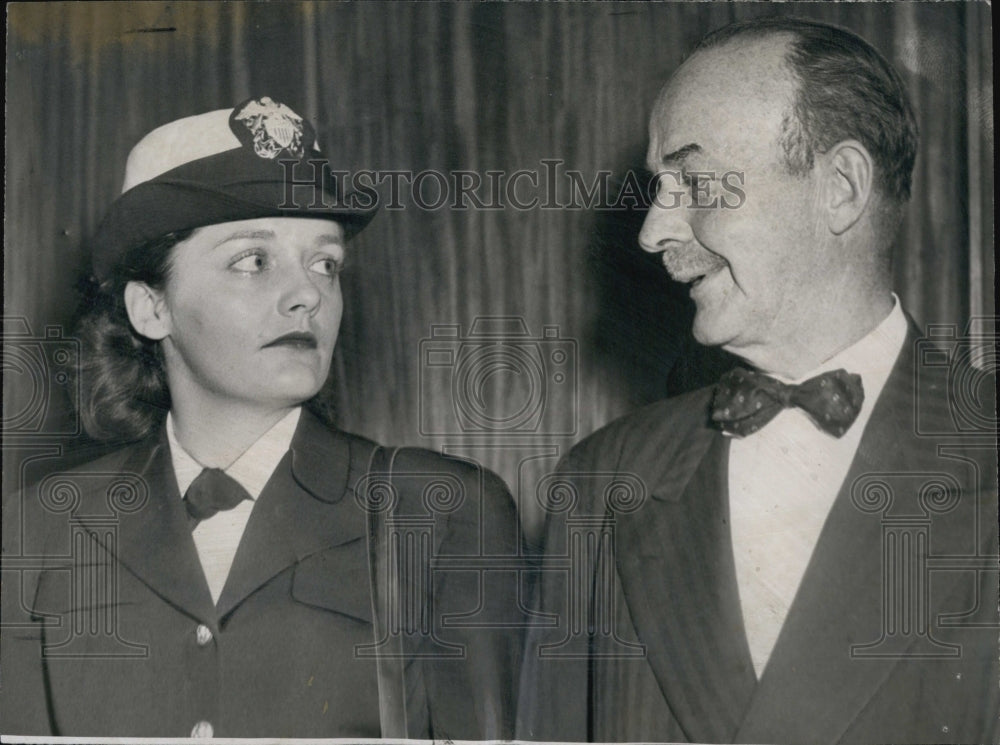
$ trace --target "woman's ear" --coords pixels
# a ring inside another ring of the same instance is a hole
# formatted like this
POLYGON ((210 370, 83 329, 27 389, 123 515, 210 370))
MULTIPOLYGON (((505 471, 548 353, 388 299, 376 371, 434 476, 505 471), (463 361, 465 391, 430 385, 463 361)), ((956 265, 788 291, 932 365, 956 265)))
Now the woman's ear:
POLYGON ((144 337, 154 340, 162 340, 170 333, 169 312, 162 292, 149 287, 146 283, 138 281, 131 281, 126 284, 124 294, 125 304, 130 322, 135 330, 144 337))

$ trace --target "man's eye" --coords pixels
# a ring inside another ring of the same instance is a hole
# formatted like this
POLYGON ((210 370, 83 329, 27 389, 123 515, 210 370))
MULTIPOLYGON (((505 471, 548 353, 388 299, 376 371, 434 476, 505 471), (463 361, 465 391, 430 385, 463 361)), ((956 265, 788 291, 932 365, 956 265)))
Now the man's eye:
POLYGON ((693 171, 691 172, 685 172, 683 176, 683 181, 687 188, 694 194, 703 194, 707 195, 715 192, 717 182, 719 180, 714 172, 693 171))
POLYGON ((315 261, 310 267, 311 271, 328 276, 336 276, 340 271, 342 267, 341 262, 329 257, 325 257, 315 261))
POLYGON ((254 252, 237 258, 230 264, 230 268, 242 272, 255 273, 263 271, 267 265, 266 258, 262 253, 254 252))
POLYGON ((668 170, 659 172, 655 176, 655 180, 656 192, 658 193, 675 189, 679 186, 687 184, 684 174, 679 171, 668 170))
POLYGON ((683 177, 683 182, 688 188, 695 189, 705 189, 713 181, 712 174, 704 172, 692 171, 694 172, 684 172, 683 177))

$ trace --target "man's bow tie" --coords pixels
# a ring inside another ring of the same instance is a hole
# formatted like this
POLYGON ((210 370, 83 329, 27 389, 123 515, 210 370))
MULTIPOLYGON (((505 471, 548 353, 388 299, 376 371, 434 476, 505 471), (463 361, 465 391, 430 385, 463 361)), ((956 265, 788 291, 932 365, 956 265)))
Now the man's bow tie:
POLYGON ((725 433, 742 437, 755 432, 768 423, 784 408, 797 407, 805 411, 821 429, 838 438, 842 436, 856 419, 864 399, 861 377, 841 369, 830 371, 809 379, 798 385, 788 385, 761 373, 741 368, 737 368, 726 373, 716 387, 712 407, 712 421, 725 433))

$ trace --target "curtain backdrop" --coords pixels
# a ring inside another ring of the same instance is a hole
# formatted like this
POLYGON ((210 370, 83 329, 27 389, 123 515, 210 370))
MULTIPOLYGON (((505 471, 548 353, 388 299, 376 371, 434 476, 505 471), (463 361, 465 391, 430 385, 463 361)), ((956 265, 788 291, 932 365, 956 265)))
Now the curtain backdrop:
MULTIPOLYGON (((992 55, 989 6, 977 3, 822 3, 754 4, 206 3, 27 3, 8 7, 5 251, 5 333, 68 334, 76 305, 75 284, 87 268, 86 239, 119 189, 129 147, 156 125, 265 94, 287 103, 316 124, 325 155, 342 171, 474 172, 482 177, 481 201, 489 205, 487 172, 539 174, 537 188, 523 175, 512 197, 540 202, 532 208, 457 208, 452 199, 432 210, 442 183, 431 175, 421 180, 424 208, 405 186, 397 209, 384 209, 352 245, 344 285, 346 308, 334 369, 342 427, 387 443, 423 445, 472 457, 499 472, 516 492, 528 525, 535 523, 534 483, 574 441, 630 409, 710 380, 729 360, 697 347, 688 335, 691 311, 685 290, 667 281, 659 261, 636 248, 643 209, 565 208, 571 169, 589 184, 606 171, 611 195, 643 166, 648 115, 657 90, 704 33, 736 18, 783 13, 840 24, 865 36, 896 65, 913 95, 922 135, 912 202, 895 254, 896 291, 919 323, 964 323, 972 315, 993 313, 992 188, 992 55), (527 335, 497 358, 472 335, 497 325, 497 317, 513 317, 527 335)), ((84 438, 72 437, 64 386, 45 387, 5 355, 5 411, 17 413, 42 395, 48 431, 68 434, 40 439, 9 428, 5 442, 5 489, 57 466, 57 455, 79 460, 96 452, 84 438)))

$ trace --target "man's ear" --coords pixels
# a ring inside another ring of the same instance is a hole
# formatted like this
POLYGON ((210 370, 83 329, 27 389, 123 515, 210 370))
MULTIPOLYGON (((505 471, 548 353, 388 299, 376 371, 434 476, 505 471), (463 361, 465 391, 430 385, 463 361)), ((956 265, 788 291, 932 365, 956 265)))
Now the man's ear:
POLYGON ((822 157, 826 167, 826 204, 829 228, 834 234, 839 235, 845 232, 855 224, 868 207, 873 195, 874 163, 870 154, 862 144, 855 140, 846 140, 834 146, 822 157))
POLYGON ((163 293, 150 287, 146 283, 138 281, 131 281, 126 284, 124 295, 125 303, 129 319, 134 329, 144 337, 154 340, 162 340, 170 333, 170 318, 163 293))

